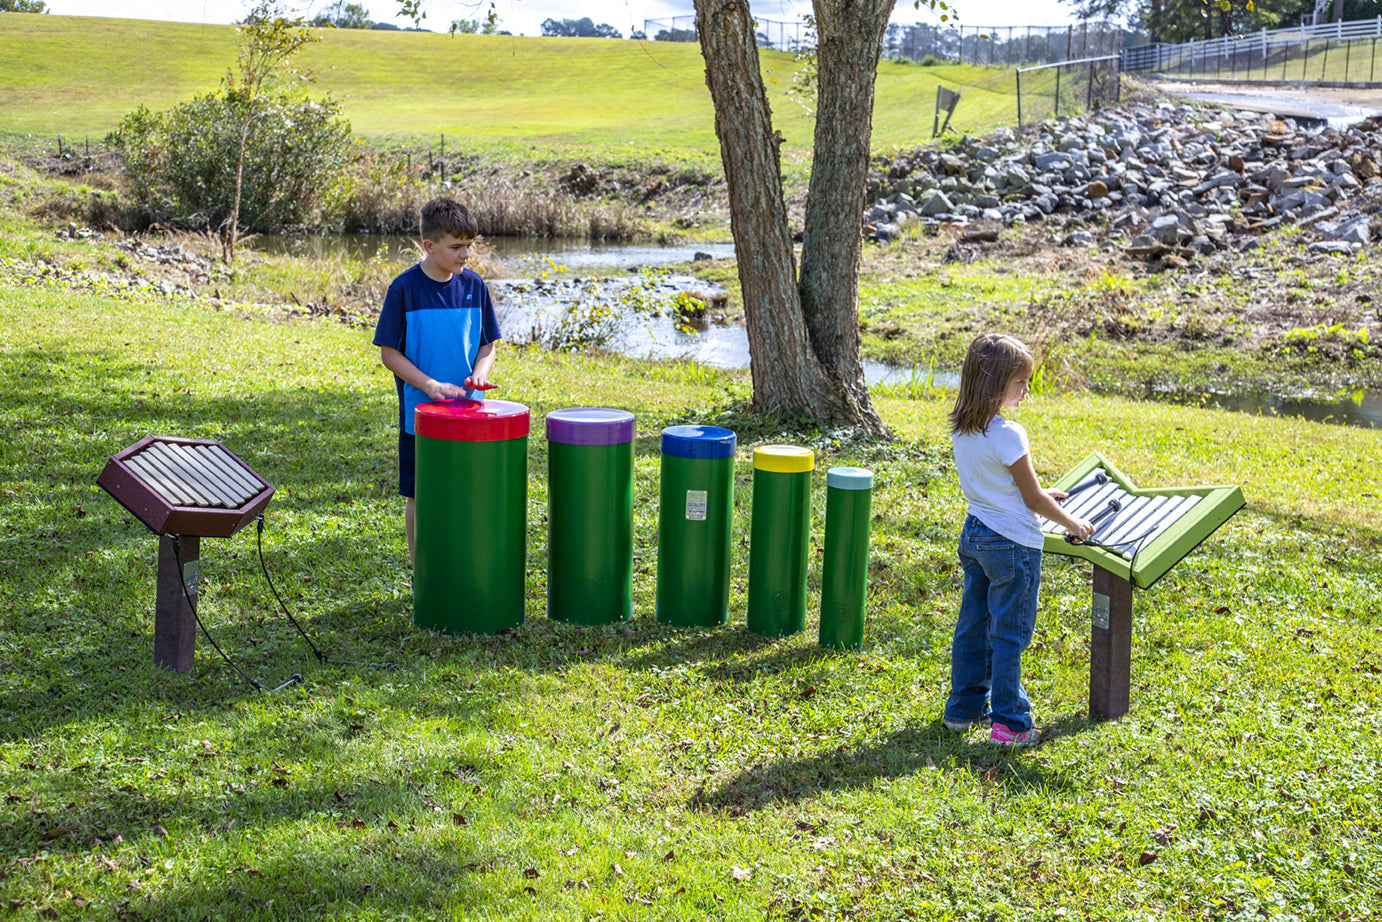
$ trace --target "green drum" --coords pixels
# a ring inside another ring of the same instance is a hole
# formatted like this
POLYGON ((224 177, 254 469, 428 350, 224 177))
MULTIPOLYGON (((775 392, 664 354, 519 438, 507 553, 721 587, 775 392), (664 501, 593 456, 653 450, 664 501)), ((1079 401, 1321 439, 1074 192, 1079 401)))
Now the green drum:
POLYGON ((715 426, 673 426, 662 431, 656 617, 659 622, 679 626, 703 627, 720 625, 728 621, 734 464, 737 438, 733 431, 715 426))
POLYGON ((525 603, 528 408, 508 401, 457 399, 418 405, 415 416, 416 456, 414 622, 418 627, 450 633, 494 633, 523 623, 525 603))
POLYGON ((754 453, 754 487, 751 520, 747 627, 753 632, 772 637, 788 635, 804 629, 805 623, 809 546, 811 473, 814 468, 814 453, 809 449, 782 444, 758 447, 754 453))
POLYGON ((630 619, 632 610, 633 536, 633 444, 636 417, 629 412, 599 408, 568 408, 547 414, 546 435, 549 445, 549 503, 548 618, 584 625, 606 624, 630 619))
POLYGON ((819 644, 827 648, 858 650, 862 644, 865 612, 873 475, 869 470, 851 467, 836 467, 827 471, 827 503, 819 631, 819 644))

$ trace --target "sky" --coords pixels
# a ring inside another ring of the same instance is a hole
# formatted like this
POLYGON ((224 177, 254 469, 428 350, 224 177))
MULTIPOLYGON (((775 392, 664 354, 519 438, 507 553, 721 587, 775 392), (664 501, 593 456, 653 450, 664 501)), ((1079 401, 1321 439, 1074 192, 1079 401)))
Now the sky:
MULTIPOLYGON (((608 23, 627 38, 632 28, 643 29, 645 20, 694 15, 691 0, 495 0, 503 30, 526 35, 541 35, 541 23, 547 19, 578 19, 588 16, 597 24, 608 23)), ((94 16, 218 24, 238 22, 252 5, 251 0, 46 0, 52 15, 94 16)), ((1043 25, 1064 25, 1072 19, 1069 7, 1058 0, 955 0, 963 25, 980 27, 1043 25)), ((488 0, 423 0, 423 27, 444 32, 454 19, 482 19, 488 11, 488 0)), ((808 0, 752 0, 751 8, 757 17, 770 20, 793 21, 811 8, 808 0)), ((398 0, 346 0, 359 3, 369 11, 371 19, 406 26, 412 23, 397 16, 398 0)), ((937 23, 936 14, 915 8, 910 0, 899 0, 892 21, 899 23, 937 23)), ((335 0, 283 0, 288 8, 310 18, 335 0)))

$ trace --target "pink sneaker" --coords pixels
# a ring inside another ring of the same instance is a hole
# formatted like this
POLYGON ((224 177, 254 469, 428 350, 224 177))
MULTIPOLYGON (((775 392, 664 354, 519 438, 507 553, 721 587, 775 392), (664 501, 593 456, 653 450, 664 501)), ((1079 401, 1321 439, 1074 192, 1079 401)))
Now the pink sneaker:
POLYGON ((990 740, 992 744, 1013 748, 1022 748, 1036 745, 1042 740, 1042 730, 1035 727, 1023 732, 1016 733, 1002 723, 994 722, 991 727, 990 740))

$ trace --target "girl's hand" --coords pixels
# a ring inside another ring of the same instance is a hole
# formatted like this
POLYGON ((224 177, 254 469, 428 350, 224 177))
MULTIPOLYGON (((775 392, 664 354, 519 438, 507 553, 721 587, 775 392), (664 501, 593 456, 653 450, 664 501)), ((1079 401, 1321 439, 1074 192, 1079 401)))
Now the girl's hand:
POLYGON ((1052 488, 1046 491, 1051 498, 1058 502, 1070 496, 1067 492, 1052 488))
POLYGON ((1066 524, 1066 529, 1067 533, 1080 540, 1088 539, 1096 529, 1092 523, 1084 519, 1072 518, 1070 522, 1066 524))

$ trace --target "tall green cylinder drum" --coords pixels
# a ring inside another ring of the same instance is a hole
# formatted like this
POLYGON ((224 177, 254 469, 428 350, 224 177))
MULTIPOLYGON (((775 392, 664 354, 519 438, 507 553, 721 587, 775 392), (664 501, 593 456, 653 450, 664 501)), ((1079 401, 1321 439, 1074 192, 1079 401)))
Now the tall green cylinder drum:
POLYGON ((737 437, 732 430, 706 426, 673 426, 662 431, 656 617, 659 622, 675 626, 706 627, 724 624, 728 619, 733 501, 734 465, 737 437))
POLYGON ((494 633, 523 623, 525 603, 527 472, 529 412, 526 406, 506 401, 459 399, 420 404, 415 413, 416 455, 414 622, 418 627, 449 633, 494 633))
POLYGON ((850 467, 836 467, 827 471, 827 503, 819 630, 820 646, 836 649, 856 650, 861 647, 864 629, 873 473, 865 469, 850 467))
POLYGON ((790 635, 805 628, 810 519, 811 472, 814 468, 814 454, 810 449, 784 445, 769 445, 756 448, 754 454, 754 487, 751 520, 747 626, 752 632, 771 637, 790 635))
POLYGON ((625 411, 600 408, 569 408, 548 413, 546 420, 549 460, 549 513, 548 618, 583 625, 607 624, 630 619, 632 611, 633 533, 633 444, 636 417, 625 411))

